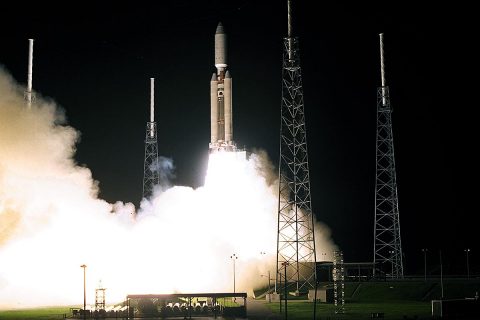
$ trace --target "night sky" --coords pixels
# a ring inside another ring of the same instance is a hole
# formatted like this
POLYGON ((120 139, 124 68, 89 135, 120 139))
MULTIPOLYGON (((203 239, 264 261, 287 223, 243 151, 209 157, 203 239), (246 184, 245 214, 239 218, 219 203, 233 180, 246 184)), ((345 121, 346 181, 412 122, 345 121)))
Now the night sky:
MULTIPOLYGON (((68 123, 82 133, 75 160, 90 168, 101 189, 100 197, 110 202, 121 200, 139 204, 142 190, 145 126, 149 110, 149 77, 155 77, 155 96, 159 154, 173 159, 176 167, 175 185, 202 186, 207 163, 210 132, 210 78, 214 70, 214 33, 219 20, 223 23, 228 36, 228 65, 233 78, 233 111, 234 139, 241 148, 266 150, 274 165, 278 165, 281 86, 282 39, 286 34, 286 1, 178 1, 155 1, 148 4, 138 2, 88 5, 80 2, 67 2, 54 6, 35 5, 28 11, 21 4, 2 7, 0 64, 19 82, 25 84, 27 72, 28 38, 34 38, 34 56, 33 87, 37 93, 55 100, 65 111, 68 123)), ((445 273, 465 274, 465 248, 471 248, 471 272, 478 271, 478 226, 471 222, 479 208, 472 209, 471 189, 465 185, 474 163, 468 154, 473 150, 466 140, 469 135, 463 123, 467 116, 456 97, 462 96, 457 73, 462 64, 461 42, 457 37, 457 8, 449 7, 409 5, 404 2, 387 6, 332 4, 314 1, 294 2, 294 34, 300 38, 313 209, 318 219, 330 227, 334 241, 343 250, 347 261, 371 261, 373 257, 376 105, 376 90, 380 83, 378 33, 384 32, 386 73, 392 104, 400 216, 405 266, 408 273, 423 273, 423 248, 429 248, 430 272, 438 273, 438 249, 443 251, 445 273)))

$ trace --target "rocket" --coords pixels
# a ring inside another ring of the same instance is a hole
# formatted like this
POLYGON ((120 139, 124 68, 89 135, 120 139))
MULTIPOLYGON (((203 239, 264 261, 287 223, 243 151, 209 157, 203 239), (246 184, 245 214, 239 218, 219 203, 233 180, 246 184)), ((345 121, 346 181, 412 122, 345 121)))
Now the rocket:
POLYGON ((211 93, 211 140, 209 146, 210 152, 219 150, 234 151, 236 148, 233 138, 232 107, 232 79, 227 67, 227 50, 226 48, 227 36, 224 31, 223 25, 220 22, 217 27, 215 35, 215 63, 216 71, 212 76, 210 83, 211 93))

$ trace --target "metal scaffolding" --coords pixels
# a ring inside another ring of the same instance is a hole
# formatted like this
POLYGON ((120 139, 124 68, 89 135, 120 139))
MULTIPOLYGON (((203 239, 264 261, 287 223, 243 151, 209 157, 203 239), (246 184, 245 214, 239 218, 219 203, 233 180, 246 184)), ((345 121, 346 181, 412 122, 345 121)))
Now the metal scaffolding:
POLYGON ((105 292, 106 288, 103 288, 100 281, 99 288, 98 288, 95 289, 95 311, 105 310, 105 292))
POLYGON ((298 39, 291 36, 291 25, 290 4, 289 0, 288 5, 288 37, 284 39, 284 51, 283 58, 280 145, 279 176, 279 195, 278 218, 276 284, 275 292, 282 289, 276 287, 280 282, 281 275, 284 271, 284 264, 287 263, 284 285, 294 290, 296 294, 300 292, 315 288, 316 272, 315 267, 316 257, 315 252, 314 223, 311 202, 309 171, 302 80, 298 44, 298 39))
POLYGON ((334 294, 335 314, 341 314, 345 313, 345 272, 343 255, 343 251, 334 251, 333 270, 332 269, 334 284, 334 294))
POLYGON ((95 309, 96 311, 105 310, 105 288, 97 288, 99 289, 95 289, 95 309))
POLYGON ((383 34, 380 34, 381 80, 382 78, 382 86, 377 89, 377 122, 376 145, 376 169, 375 192, 375 214, 374 237, 374 277, 377 269, 381 269, 387 277, 396 279, 403 278, 403 269, 399 214, 393 138, 390 100, 389 89, 385 82, 384 62, 383 51, 383 34))

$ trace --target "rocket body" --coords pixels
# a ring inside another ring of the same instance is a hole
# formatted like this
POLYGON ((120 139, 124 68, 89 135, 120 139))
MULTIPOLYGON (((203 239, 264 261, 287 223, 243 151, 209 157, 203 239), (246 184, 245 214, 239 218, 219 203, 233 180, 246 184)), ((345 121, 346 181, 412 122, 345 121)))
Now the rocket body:
POLYGON ((233 139, 232 104, 232 79, 227 68, 227 49, 226 47, 227 37, 220 22, 216 29, 215 38, 215 61, 216 73, 213 74, 210 82, 211 92, 211 140, 209 146, 211 151, 223 150, 232 151, 236 149, 233 139))

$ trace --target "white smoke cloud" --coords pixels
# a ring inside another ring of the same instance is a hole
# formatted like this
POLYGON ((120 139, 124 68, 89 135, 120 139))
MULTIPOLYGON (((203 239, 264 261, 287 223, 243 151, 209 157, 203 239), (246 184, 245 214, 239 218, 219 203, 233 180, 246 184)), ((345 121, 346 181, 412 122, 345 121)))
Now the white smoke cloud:
MULTIPOLYGON (((64 116, 55 103, 38 96, 30 111, 26 109, 22 89, 4 70, 0 72, 0 308, 78 304, 83 301, 83 271, 79 265, 87 264, 87 303, 94 304, 94 290, 100 280, 106 288, 107 304, 122 301, 126 294, 138 293, 203 292, 233 291, 232 253, 236 253, 236 291, 247 291, 268 281, 259 275, 269 272, 274 276, 276 253, 277 201, 278 186, 274 169, 265 152, 256 150, 247 160, 240 153, 216 154, 210 158, 205 186, 196 189, 178 186, 158 188, 153 199, 145 199, 136 214, 133 204, 120 202, 110 204, 98 198, 98 185, 93 179, 89 169, 77 165, 73 159, 79 133, 65 124, 64 116)), ((324 252, 331 251, 324 248, 334 248, 327 228, 316 225, 316 245, 324 252)), ((174 167, 171 159, 163 158, 164 182, 171 179, 174 167)))
POLYGON ((166 157, 162 156, 158 156, 158 160, 152 163, 150 167, 150 171, 157 171, 159 175, 159 180, 160 184, 157 189, 165 190, 167 188, 171 186, 171 181, 176 177, 175 172, 175 167, 173 159, 166 157))

